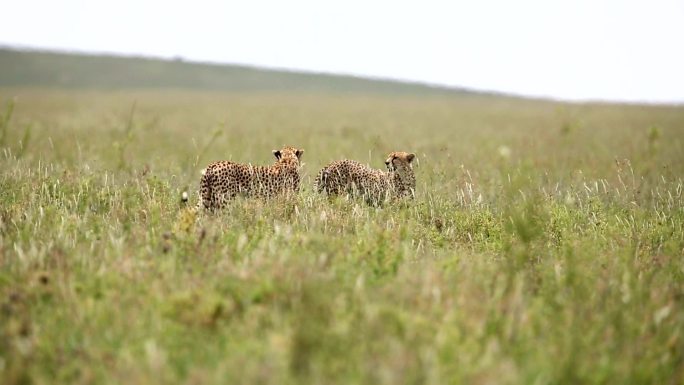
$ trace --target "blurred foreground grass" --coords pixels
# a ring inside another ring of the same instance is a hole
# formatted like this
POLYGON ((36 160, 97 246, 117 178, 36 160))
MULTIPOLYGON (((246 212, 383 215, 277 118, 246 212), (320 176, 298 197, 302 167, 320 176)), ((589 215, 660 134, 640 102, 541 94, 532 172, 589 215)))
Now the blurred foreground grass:
POLYGON ((238 384, 358 383, 389 384, 412 383, 516 384, 639 383, 678 384, 684 382, 684 141, 684 107, 575 105, 484 96, 367 96, 363 95, 122 91, 113 92, 4 89, 0 127, 0 383, 143 383, 238 384), (271 201, 239 200, 221 213, 197 220, 179 206, 180 191, 196 192, 200 169, 209 161, 225 159, 262 164, 272 163, 271 149, 291 144, 306 149, 303 190, 297 198, 271 201), (312 176, 327 162, 348 157, 382 168, 385 153, 396 150, 417 152, 417 197, 415 202, 376 209, 346 198, 329 201, 311 191, 312 176))

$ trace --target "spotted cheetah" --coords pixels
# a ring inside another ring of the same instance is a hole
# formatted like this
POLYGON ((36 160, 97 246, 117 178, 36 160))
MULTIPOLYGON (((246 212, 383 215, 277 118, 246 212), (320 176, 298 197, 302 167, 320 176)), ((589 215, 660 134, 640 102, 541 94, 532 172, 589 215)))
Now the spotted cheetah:
POLYGON ((253 197, 269 198, 284 193, 299 191, 300 177, 299 173, 301 156, 305 151, 292 147, 284 147, 280 150, 272 150, 277 162, 270 166, 254 166, 250 164, 242 164, 229 161, 220 161, 209 164, 203 171, 200 183, 198 209, 203 207, 207 209, 219 209, 224 206, 226 202, 238 195, 253 197))
POLYGON ((412 163, 415 158, 415 153, 397 152, 391 152, 385 162, 388 171, 377 170, 352 160, 341 160, 330 163, 319 172, 315 180, 315 188, 319 193, 326 192, 329 196, 344 193, 363 197, 369 204, 377 204, 391 198, 407 196, 413 198, 415 194, 415 177, 412 167, 412 163))

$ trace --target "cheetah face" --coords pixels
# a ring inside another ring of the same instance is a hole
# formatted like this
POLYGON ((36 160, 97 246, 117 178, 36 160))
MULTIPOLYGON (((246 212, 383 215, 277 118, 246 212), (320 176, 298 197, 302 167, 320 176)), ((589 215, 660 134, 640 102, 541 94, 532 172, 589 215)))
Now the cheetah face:
POLYGON ((295 160, 298 164, 301 158, 301 157, 304 152, 304 150, 286 146, 279 150, 274 150, 272 151, 278 162, 282 162, 280 161, 295 160))
POLYGON ((415 158, 415 153, 399 152, 391 152, 385 162, 385 163, 389 171, 397 171, 412 170, 412 162, 415 158))

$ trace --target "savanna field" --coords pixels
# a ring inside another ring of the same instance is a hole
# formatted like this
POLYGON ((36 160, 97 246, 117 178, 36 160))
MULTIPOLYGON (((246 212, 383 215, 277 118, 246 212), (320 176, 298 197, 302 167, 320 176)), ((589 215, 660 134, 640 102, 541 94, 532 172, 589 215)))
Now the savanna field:
POLYGON ((337 92, 101 91, 4 87, 0 89, 0 384, 21 384, 684 384, 684 107, 560 103, 482 95, 404 95, 337 92), (271 151, 285 145, 304 149, 300 195, 272 200, 238 199, 220 213, 196 215, 179 201, 184 190, 194 206, 202 167, 222 159, 266 165, 274 161, 271 151), (348 157, 381 169, 389 151, 415 152, 416 198, 372 208, 359 199, 329 199, 313 192, 313 179, 321 166, 348 157))

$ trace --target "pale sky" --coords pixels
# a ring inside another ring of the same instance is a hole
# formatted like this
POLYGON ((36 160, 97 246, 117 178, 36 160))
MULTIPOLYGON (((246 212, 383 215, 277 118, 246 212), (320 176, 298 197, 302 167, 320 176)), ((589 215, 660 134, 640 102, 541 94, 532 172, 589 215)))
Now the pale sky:
POLYGON ((89 0, 16 0, 3 3, 0 27, 0 44, 47 48, 167 57, 180 56, 188 60, 247 64, 270 67, 384 77, 536 96, 544 96, 573 100, 607 100, 663 102, 684 102, 684 0, 575 0, 561 1, 545 0, 423 1, 372 0, 323 1, 309 0, 253 1, 89 0))

